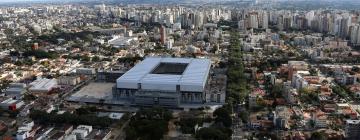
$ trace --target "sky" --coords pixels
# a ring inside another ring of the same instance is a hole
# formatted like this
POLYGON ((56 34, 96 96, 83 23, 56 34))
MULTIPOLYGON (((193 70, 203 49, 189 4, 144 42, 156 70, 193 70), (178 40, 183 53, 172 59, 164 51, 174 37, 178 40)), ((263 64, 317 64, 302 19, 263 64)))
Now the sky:
MULTIPOLYGON (((53 1, 51 2, 61 1, 59 0, 0 0, 0 3, 4 3, 15 2, 31 2, 33 1, 40 2, 53 1)), ((300 0, 277 0, 280 1, 302 1, 300 0)), ((73 1, 81 1, 79 0, 65 0, 70 2, 73 1)), ((323 1, 336 1, 334 0, 320 0, 323 1)), ((345 0, 348 1, 359 1, 357 0, 345 0)), ((120 2, 124 0, 118 0, 120 2)), ((200 1, 198 0, 192 0, 195 1, 200 1)), ((312 0, 315 1, 320 1, 318 0, 312 0)), ((96 0, 99 1, 103 1, 101 0, 96 0)), ((310 0, 305 0, 308 1, 312 1, 310 0)), ((181 1, 183 0, 178 0, 181 1)), ((233 0, 235 1, 237 0, 233 0)), ((342 1, 344 0, 340 0, 342 1)))
MULTIPOLYGON (((48 1, 61 1, 59 0, 0 0, 0 2, 23 2, 34 1, 38 1, 42 2, 45 1, 43 2, 48 1)), ((77 0, 66 0, 69 1, 79 1, 77 0)))
MULTIPOLYGON (((0 3, 4 3, 13 2, 22 2, 35 1, 36 0, 32 0, 0 0, 0 3)), ((36 1, 47 1, 45 0, 37 0, 36 1)))

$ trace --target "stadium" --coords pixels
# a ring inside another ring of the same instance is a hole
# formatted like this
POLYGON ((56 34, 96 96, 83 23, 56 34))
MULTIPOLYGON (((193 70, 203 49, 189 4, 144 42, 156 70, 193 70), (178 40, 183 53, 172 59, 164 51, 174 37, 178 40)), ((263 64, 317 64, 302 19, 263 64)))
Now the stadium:
POLYGON ((117 79, 116 84, 113 88, 113 99, 118 100, 127 100, 136 105, 147 106, 157 105, 164 106, 177 107, 182 104, 201 104, 206 102, 205 95, 205 91, 209 75, 211 65, 211 61, 208 59, 182 58, 147 58, 139 63, 123 75, 117 79))

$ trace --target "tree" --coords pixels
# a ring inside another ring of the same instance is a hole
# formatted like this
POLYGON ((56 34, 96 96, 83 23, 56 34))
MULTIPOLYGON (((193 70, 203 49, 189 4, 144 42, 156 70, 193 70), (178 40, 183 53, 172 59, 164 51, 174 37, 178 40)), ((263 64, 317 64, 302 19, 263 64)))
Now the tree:
POLYGON ((326 140, 327 138, 325 133, 321 132, 313 132, 311 135, 311 136, 310 140, 326 140))
POLYGON ((2 116, 4 112, 5 112, 3 108, 0 108, 0 116, 2 116))
POLYGON ((319 103, 318 92, 319 91, 315 91, 305 88, 303 88, 299 90, 300 96, 300 98, 301 102, 310 103, 319 103))
POLYGON ((31 94, 25 94, 23 98, 23 100, 28 101, 32 101, 36 99, 37 97, 31 94))
POLYGON ((318 74, 317 70, 313 68, 312 67, 309 71, 310 75, 313 76, 317 76, 318 74))
POLYGON ((81 61, 88 62, 90 61, 90 57, 86 55, 84 55, 81 57, 81 61))
POLYGON ((54 53, 50 53, 42 50, 28 50, 30 51, 25 51, 23 55, 23 56, 27 57, 32 56, 34 56, 39 59, 49 58, 53 59, 58 57, 58 55, 54 53))
POLYGON ((86 115, 91 114, 97 111, 98 109, 94 106, 84 106, 86 107, 81 107, 75 110, 75 113, 79 115, 86 115))
POLYGON ((90 114, 90 110, 89 112, 86 108, 81 108, 83 107, 76 109, 76 114, 81 115, 85 115, 90 114))
POLYGON ((13 29, 8 28, 4 30, 4 33, 8 36, 12 36, 14 32, 13 29))
POLYGON ((245 109, 244 111, 242 111, 238 114, 243 123, 247 123, 249 118, 249 111, 248 113, 245 109))
POLYGON ((182 133, 187 134, 195 134, 195 127, 198 123, 199 126, 202 122, 203 121, 199 118, 181 118, 179 122, 177 123, 180 125, 180 129, 182 133))
POLYGON ((270 94, 271 92, 271 96, 272 94, 274 98, 278 98, 283 96, 282 95, 283 86, 279 84, 275 84, 272 88, 270 94))
POLYGON ((89 34, 85 36, 84 41, 89 42, 91 42, 93 39, 93 35, 91 34, 89 34))
POLYGON ((168 122, 172 117, 172 116, 171 112, 165 109, 161 108, 152 108, 148 109, 140 109, 137 113, 131 120, 126 130, 126 140, 157 140, 162 139, 164 134, 168 131, 168 122))
POLYGON ((353 66, 352 69, 352 71, 356 72, 360 72, 360 68, 356 66, 353 66))
POLYGON ((17 66, 22 66, 24 64, 20 61, 16 61, 14 64, 17 66))
POLYGON ((9 113, 9 117, 12 118, 16 118, 20 112, 18 111, 20 110, 16 110, 12 111, 14 110, 12 110, 6 111, 9 113))
POLYGON ((215 117, 216 115, 215 122, 220 123, 221 123, 226 127, 230 127, 232 124, 232 120, 230 114, 231 112, 224 107, 223 107, 216 109, 213 114, 215 117))
POLYGON ((230 140, 230 136, 226 135, 226 133, 225 133, 220 130, 213 127, 208 127, 210 128, 203 128, 198 131, 197 130, 196 137, 197 139, 202 140, 230 140))
POLYGON ((336 85, 332 87, 333 93, 337 94, 338 95, 343 98, 347 98, 348 96, 347 91, 346 93, 346 89, 345 91, 341 86, 337 85, 336 85))
POLYGON ((238 104, 244 101, 246 96, 248 93, 247 84, 247 80, 244 74, 244 65, 242 59, 242 53, 240 43, 239 39, 238 41, 239 34, 234 32, 231 34, 231 38, 230 40, 231 44, 229 48, 228 67, 227 75, 228 79, 227 94, 227 103, 231 98, 232 104, 238 104))
POLYGON ((68 112, 66 112, 62 114, 50 113, 46 113, 45 111, 33 110, 30 113, 30 118, 37 122, 37 123, 46 125, 53 124, 68 124, 79 125, 81 124, 86 125, 90 125, 103 128, 108 127, 115 121, 107 117, 98 117, 94 114, 88 114, 84 113, 80 115, 78 114, 72 114, 68 112))
POLYGON ((10 56, 20 56, 20 55, 19 51, 11 51, 10 54, 10 56))
POLYGON ((173 34, 174 41, 180 41, 178 40, 182 37, 178 34, 173 34))
POLYGON ((314 120, 310 120, 309 123, 309 124, 313 129, 315 127, 316 123, 314 120))
POLYGON ((98 56, 94 56, 92 59, 93 62, 99 62, 100 61, 100 57, 98 56))

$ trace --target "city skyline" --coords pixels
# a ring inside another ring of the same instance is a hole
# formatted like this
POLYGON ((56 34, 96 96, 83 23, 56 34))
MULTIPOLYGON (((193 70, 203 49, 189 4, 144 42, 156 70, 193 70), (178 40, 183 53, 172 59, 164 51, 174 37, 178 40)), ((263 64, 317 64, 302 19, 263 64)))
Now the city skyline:
POLYGON ((166 140, 249 140, 258 139, 281 140, 360 140, 360 1, 352 0, 104 0, 0 0, 0 139, 9 140, 166 140))

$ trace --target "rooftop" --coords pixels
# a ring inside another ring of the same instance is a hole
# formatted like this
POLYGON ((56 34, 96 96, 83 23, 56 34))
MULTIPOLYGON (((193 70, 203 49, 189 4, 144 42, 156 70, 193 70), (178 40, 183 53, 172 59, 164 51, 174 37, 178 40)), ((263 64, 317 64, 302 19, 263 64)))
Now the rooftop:
POLYGON ((57 83, 56 79, 48 79, 44 78, 42 79, 38 79, 31 83, 30 84, 31 86, 29 90, 34 90, 49 91, 54 87, 58 84, 57 83))
POLYGON ((109 98, 112 92, 112 87, 115 85, 112 83, 90 83, 90 84, 85 86, 82 88, 77 92, 70 97, 73 98, 89 98, 94 99, 96 100, 109 98))
POLYGON ((138 84, 141 83, 141 88, 149 90, 161 90, 172 91, 176 90, 176 86, 180 84, 180 91, 194 91, 203 92, 208 76, 210 69, 211 63, 209 59, 180 58, 147 58, 135 66, 119 78, 117 80, 117 88, 136 89, 138 88, 138 84))
POLYGON ((360 124, 360 120, 346 120, 346 123, 349 124, 360 124))
POLYGON ((165 63, 161 62, 151 73, 152 74, 161 74, 178 75, 182 75, 188 65, 188 63, 165 63))

